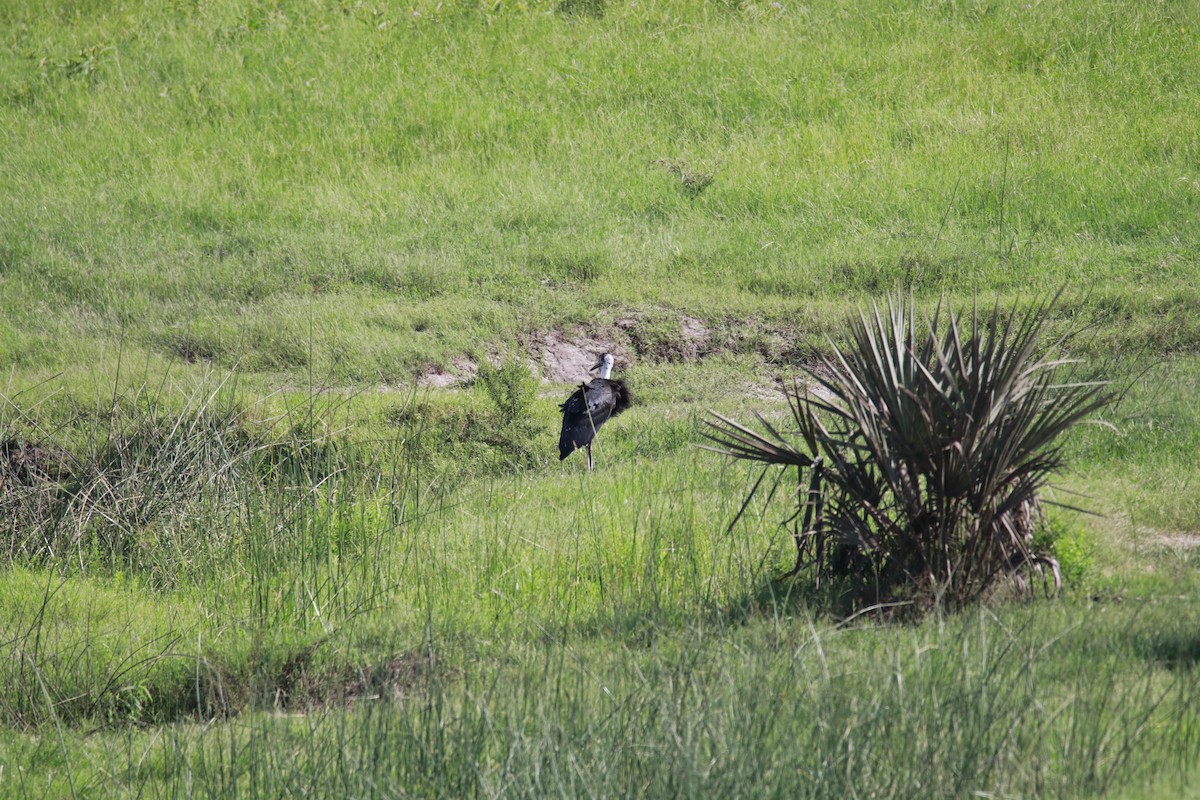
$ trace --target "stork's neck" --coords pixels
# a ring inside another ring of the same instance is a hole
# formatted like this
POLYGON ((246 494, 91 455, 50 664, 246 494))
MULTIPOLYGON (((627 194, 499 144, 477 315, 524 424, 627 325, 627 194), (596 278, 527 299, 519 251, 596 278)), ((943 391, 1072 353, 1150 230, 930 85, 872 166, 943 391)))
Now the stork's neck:
POLYGON ((599 377, 602 379, 609 379, 613 367, 612 361, 606 359, 602 364, 600 368, 599 377))

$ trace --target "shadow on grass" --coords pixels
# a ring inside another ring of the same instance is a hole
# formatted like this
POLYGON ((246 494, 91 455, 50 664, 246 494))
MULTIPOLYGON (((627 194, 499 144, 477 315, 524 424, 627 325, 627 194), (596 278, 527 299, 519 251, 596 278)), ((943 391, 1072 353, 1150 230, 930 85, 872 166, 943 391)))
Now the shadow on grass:
POLYGON ((879 620, 903 619, 902 612, 909 604, 881 604, 861 606, 861 592, 856 591, 850 580, 837 579, 818 586, 811 570, 805 570, 796 575, 765 578, 751 591, 722 610, 721 619, 728 624, 744 624, 754 619, 774 618, 778 619, 802 616, 820 618, 839 624, 844 624, 860 618, 879 620))
POLYGON ((1135 650, 1143 658, 1172 670, 1191 671, 1200 661, 1200 632, 1180 630, 1148 630, 1139 635, 1135 650))
POLYGON ((546 645, 573 640, 613 639, 635 649, 652 647, 661 639, 685 629, 729 630, 765 620, 813 619, 841 626, 858 620, 881 621, 903 621, 911 618, 897 611, 903 611, 902 604, 861 607, 855 605, 855 595, 846 580, 817 587, 808 572, 792 577, 765 578, 749 591, 727 603, 710 606, 707 610, 673 611, 654 606, 616 607, 607 609, 583 620, 567 619, 558 624, 541 628, 541 638, 546 645))

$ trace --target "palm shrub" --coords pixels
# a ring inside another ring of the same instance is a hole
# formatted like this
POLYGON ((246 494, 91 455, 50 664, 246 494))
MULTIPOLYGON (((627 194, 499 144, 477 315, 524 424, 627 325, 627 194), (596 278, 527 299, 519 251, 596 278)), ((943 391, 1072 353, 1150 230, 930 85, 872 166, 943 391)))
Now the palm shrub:
POLYGON ((938 309, 927 328, 917 326, 912 301, 890 300, 885 314, 877 307, 850 320, 847 341, 804 367, 808 380, 785 391, 795 429, 785 433, 759 415, 759 431, 714 413, 706 434, 725 455, 764 463, 763 472, 743 506, 744 511, 773 465, 783 467, 774 481, 796 468, 797 510, 789 520, 796 545, 795 575, 810 567, 816 583, 844 578, 856 604, 897 603, 956 608, 976 601, 1005 581, 1026 592, 1036 584, 1058 587, 1061 578, 1054 558, 1033 551, 1033 532, 1040 493, 1063 464, 1060 435, 1113 400, 1105 382, 1079 379, 1080 363, 1058 356, 1059 346, 1045 347, 1045 325, 1057 300, 1057 294, 1027 309, 994 307, 982 316, 976 303, 968 316, 938 309))

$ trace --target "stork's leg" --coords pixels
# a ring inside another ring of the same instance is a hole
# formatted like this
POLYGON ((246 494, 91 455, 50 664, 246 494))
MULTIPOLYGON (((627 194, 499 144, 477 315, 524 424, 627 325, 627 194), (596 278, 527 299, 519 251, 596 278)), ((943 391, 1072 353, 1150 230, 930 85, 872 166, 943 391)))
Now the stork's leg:
POLYGON ((586 445, 588 469, 590 472, 593 468, 592 447, 590 442, 586 445))

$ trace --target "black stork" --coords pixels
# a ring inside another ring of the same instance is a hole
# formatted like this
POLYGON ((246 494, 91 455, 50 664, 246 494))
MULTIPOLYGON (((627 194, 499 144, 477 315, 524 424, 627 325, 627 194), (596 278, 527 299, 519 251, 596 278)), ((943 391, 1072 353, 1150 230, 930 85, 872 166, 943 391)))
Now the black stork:
POLYGON ((593 468, 591 444, 596 432, 611 417, 618 415, 631 405, 631 396, 627 387, 622 381, 609 379, 614 361, 612 354, 604 353, 590 371, 600 370, 599 376, 581 385, 560 407, 563 414, 563 423, 559 443, 560 461, 581 447, 586 448, 589 471, 593 468))

